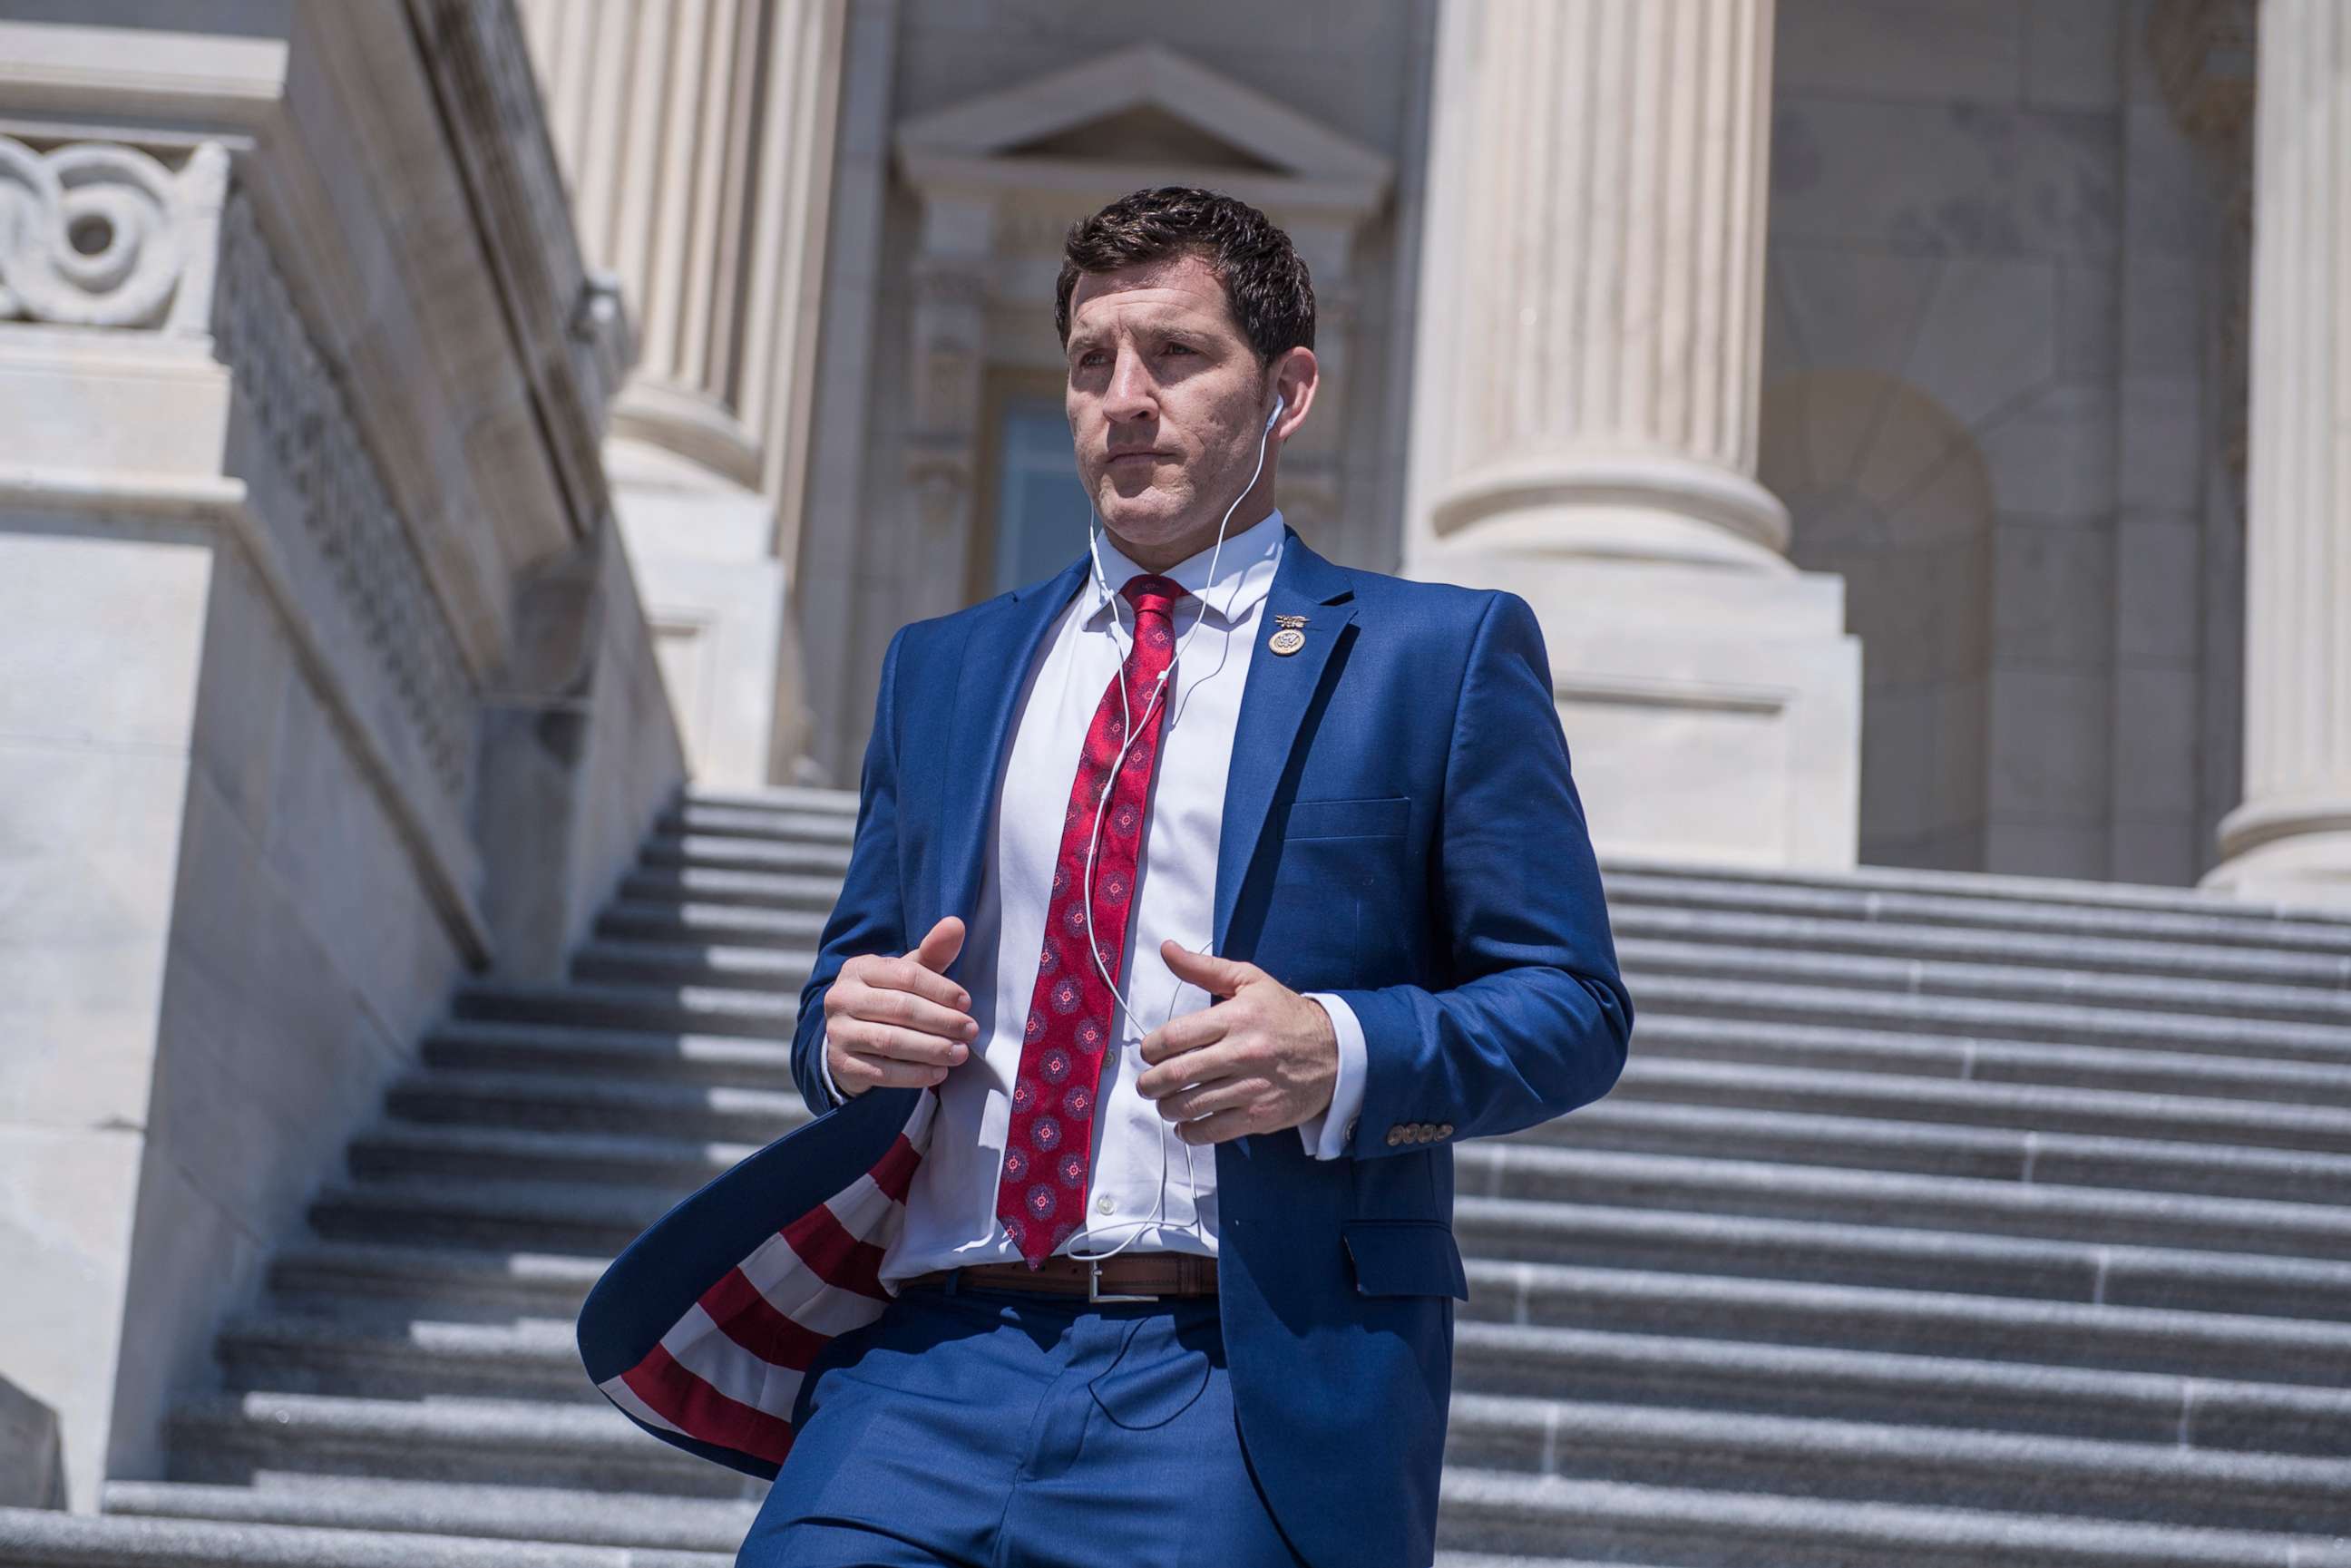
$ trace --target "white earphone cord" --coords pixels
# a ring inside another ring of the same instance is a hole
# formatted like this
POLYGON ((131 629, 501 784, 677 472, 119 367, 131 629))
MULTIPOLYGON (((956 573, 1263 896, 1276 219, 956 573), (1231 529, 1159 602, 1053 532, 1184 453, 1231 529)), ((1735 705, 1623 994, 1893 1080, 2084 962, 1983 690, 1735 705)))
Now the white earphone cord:
MULTIPOLYGON (((1133 718, 1124 667, 1134 648, 1134 632, 1128 633, 1126 653, 1121 656, 1118 682, 1122 704, 1123 741, 1107 771, 1098 798, 1081 877, 1081 898, 1090 955, 1099 975, 1129 1020, 1134 1019, 1135 1009, 1106 967, 1096 942, 1092 915, 1092 875, 1102 826, 1113 783, 1140 727, 1148 724, 1186 646, 1205 620, 1205 603, 1158 676, 1140 723, 1133 718)), ((1153 1213, 1144 1218, 1102 1228, 1104 1231, 1131 1230, 1126 1239, 1106 1251, 1066 1252, 1075 1261, 1099 1261, 1117 1255, 1165 1220, 1169 1163, 1165 1134, 1160 1140, 1162 1168, 1153 1213)), ((1271 431, 1287 402, 1280 393, 1262 428, 1256 467, 1248 484, 1223 515, 1206 581, 1213 583, 1229 519, 1261 476, 1271 431)), ((1114 632, 1123 630, 1116 606, 1121 595, 1110 590, 1102 570, 1098 546, 1100 520, 1090 501, 1089 546, 1097 581, 1113 604, 1114 632)), ((1192 1219, 1173 1228, 1201 1236, 1194 1148, 1186 1145, 1186 1176, 1192 1219)), ((1241 586, 1238 580, 1228 601, 1227 621, 1241 586)), ((1170 998, 1166 1021, 1172 1019, 1180 984, 1170 998)), ((1090 1222, 1080 1237, 1090 1240, 1098 1231, 1090 1222)), ((1113 1036, 1118 1019, 1112 1019, 1113 1036)))

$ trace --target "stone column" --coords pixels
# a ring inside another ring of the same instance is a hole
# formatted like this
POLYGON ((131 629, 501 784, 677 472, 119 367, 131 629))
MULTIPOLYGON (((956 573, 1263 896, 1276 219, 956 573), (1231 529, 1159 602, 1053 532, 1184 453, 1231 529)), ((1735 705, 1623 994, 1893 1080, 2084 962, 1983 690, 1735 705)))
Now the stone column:
POLYGON ((1519 591, 1539 611, 1593 831, 1604 852, 1768 864, 1850 865, 1857 839, 1859 647, 1843 630, 1842 580, 1790 565, 1786 510, 1755 480, 1772 9, 1771 0, 1449 0, 1440 26, 1406 543, 1408 572, 1519 591))
POLYGON ((802 748, 798 652, 788 612, 798 546, 843 20, 842 0, 523 0, 522 9, 586 251, 619 277, 642 330, 638 367, 612 411, 611 459, 624 532, 664 642, 664 662, 701 779, 732 785, 765 782, 802 748))
POLYGON ((2337 0, 2263 0, 2258 23, 2246 575, 2244 800, 2219 824, 2220 862, 2204 884, 2253 898, 2351 905, 2351 308, 2343 298, 2351 256, 2351 16, 2337 0))

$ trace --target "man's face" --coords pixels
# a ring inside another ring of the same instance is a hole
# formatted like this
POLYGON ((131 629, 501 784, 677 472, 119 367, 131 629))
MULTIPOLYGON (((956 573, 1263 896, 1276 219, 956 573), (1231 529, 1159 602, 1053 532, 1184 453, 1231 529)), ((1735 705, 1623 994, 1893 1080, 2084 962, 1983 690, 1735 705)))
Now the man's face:
MULTIPOLYGON (((1258 441, 1270 408, 1272 376, 1257 360, 1208 265, 1196 256, 1184 256, 1108 273, 1080 275, 1071 295, 1065 402, 1080 476, 1105 527, 1129 545, 1154 550, 1200 534, 1212 541, 1218 521, 1248 487, 1258 460, 1258 441)), ((1260 485, 1269 497, 1275 454, 1270 448, 1260 485)), ((1235 514, 1235 528, 1253 522, 1267 507, 1235 514)))

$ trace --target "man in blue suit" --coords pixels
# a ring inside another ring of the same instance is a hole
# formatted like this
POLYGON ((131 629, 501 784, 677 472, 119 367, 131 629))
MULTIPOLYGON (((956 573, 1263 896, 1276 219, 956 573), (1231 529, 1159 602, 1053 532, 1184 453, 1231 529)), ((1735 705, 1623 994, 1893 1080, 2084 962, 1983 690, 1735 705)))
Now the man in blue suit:
POLYGON ((678 1446, 776 1481, 738 1559, 744 1564, 1425 1564, 1431 1561, 1462 1262, 1451 1231, 1453 1142, 1528 1127, 1604 1095, 1622 1069, 1632 1021, 1535 618, 1521 599, 1340 568, 1314 553, 1272 507, 1280 444, 1310 416, 1317 389, 1311 282, 1286 235, 1251 206, 1200 190, 1165 187, 1129 195, 1071 228, 1056 300, 1076 462, 1102 532, 1054 579, 898 632, 884 658, 849 871, 800 1003, 794 1071, 817 1116, 674 1209, 613 1265, 582 1312, 580 1343, 591 1377, 635 1421, 678 1446))

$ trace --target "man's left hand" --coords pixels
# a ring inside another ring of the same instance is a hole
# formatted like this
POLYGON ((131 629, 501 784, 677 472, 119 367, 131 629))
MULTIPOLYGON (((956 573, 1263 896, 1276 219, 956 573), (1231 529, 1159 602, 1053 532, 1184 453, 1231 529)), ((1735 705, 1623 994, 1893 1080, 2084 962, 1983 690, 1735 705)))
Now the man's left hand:
POLYGON ((1336 1082, 1339 1057, 1336 1030, 1321 1004, 1281 985, 1255 965, 1192 952, 1171 939, 1162 943, 1161 955, 1173 975, 1222 999, 1203 1009, 1171 1019, 1144 1037, 1139 1049, 1149 1068, 1137 1079, 1137 1091, 1176 1124, 1177 1135, 1192 1145, 1206 1145, 1296 1126, 1329 1109, 1336 1082))

